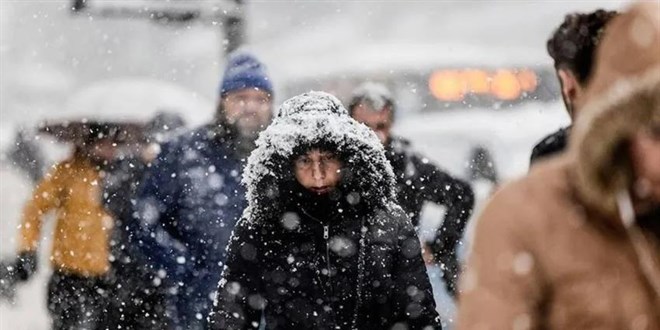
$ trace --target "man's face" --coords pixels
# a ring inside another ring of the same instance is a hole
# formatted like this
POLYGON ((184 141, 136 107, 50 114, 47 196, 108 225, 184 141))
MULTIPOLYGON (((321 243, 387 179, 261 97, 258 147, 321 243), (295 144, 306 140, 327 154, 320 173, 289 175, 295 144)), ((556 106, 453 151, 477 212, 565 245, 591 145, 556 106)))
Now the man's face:
POLYGON ((632 164, 637 183, 636 188, 637 194, 644 199, 650 200, 656 203, 660 203, 660 123, 655 123, 651 128, 636 133, 631 142, 631 150, 632 164))
POLYGON ((565 69, 558 69, 557 72, 560 81, 562 97, 571 120, 575 120, 576 116, 576 105, 578 101, 582 96, 584 92, 584 89, 577 79, 575 75, 569 70, 565 69))
POLYGON ((262 90, 254 88, 247 88, 227 93, 221 101, 223 103, 224 115, 228 123, 235 126, 239 131, 242 136, 255 136, 270 123, 272 116, 272 104, 270 94, 262 90))
POLYGON ((372 129, 376 134, 381 142, 384 144, 388 143, 390 137, 393 118, 391 108, 387 106, 381 109, 374 109, 370 106, 364 103, 359 103, 353 110, 352 116, 357 121, 364 124, 372 129))

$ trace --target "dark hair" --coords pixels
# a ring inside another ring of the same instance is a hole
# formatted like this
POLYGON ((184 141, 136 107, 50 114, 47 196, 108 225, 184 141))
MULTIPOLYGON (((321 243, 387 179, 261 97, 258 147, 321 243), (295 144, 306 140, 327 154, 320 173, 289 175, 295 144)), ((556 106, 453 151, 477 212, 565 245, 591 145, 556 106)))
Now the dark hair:
POLYGON ((603 35, 604 28, 611 19, 618 15, 618 12, 600 9, 590 13, 574 13, 566 15, 563 22, 554 32, 551 37, 547 42, 547 50, 549 54, 554 60, 556 69, 568 69, 574 74, 580 84, 585 85, 588 81, 592 71, 595 54, 595 51, 603 35))

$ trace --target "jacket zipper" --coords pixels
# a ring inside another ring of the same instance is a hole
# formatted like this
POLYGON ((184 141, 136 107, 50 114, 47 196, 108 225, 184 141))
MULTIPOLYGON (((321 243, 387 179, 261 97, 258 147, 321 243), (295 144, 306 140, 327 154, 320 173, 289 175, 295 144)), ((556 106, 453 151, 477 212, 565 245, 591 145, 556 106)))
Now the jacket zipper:
POLYGON ((329 250, 330 249, 329 244, 329 224, 327 224, 306 212, 304 209, 301 209, 303 213, 313 220, 319 223, 323 226, 323 237, 325 241, 326 248, 326 252, 325 257, 327 274, 328 280, 327 282, 330 289, 331 296, 334 293, 333 287, 330 279, 331 275, 331 268, 329 250))
MULTIPOLYGON (((326 262, 328 274, 329 275, 326 276, 331 277, 331 269, 329 253, 329 225, 324 225, 324 232, 323 236, 325 240, 326 246, 326 262)), ((333 291, 331 285, 331 292, 333 291)))

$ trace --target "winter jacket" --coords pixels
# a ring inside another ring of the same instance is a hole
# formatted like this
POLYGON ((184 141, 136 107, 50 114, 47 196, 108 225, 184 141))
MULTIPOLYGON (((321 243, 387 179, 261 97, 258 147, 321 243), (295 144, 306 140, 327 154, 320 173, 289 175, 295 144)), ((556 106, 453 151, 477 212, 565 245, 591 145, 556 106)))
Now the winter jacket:
POLYGON ((509 185, 496 194, 478 221, 473 251, 463 277, 459 311, 459 329, 499 329, 508 328, 551 329, 660 329, 660 207, 658 203, 642 211, 632 209, 631 192, 634 174, 624 147, 633 134, 647 128, 649 124, 660 125, 660 58, 656 55, 660 42, 660 18, 650 2, 646 8, 639 6, 615 19, 609 24, 598 52, 594 77, 587 90, 588 101, 581 109, 572 132, 568 152, 560 157, 537 165, 528 176, 509 185), (628 31, 634 26, 639 31, 646 31, 647 42, 639 44, 628 31), (638 61, 631 61, 629 50, 638 61))
POLYGON ((291 99, 283 104, 275 121, 261 135, 247 165, 243 180, 247 187, 249 206, 234 231, 228 250, 228 258, 218 290, 214 311, 210 317, 211 329, 257 329, 263 315, 266 329, 388 329, 399 327, 410 329, 438 329, 440 325, 425 267, 421 257, 420 243, 408 218, 394 202, 394 175, 375 134, 352 119, 336 98, 324 93, 313 92, 291 99), (292 160, 296 150, 303 151, 319 145, 335 151, 343 161, 342 182, 332 196, 330 207, 319 207, 301 197, 309 193, 297 183, 292 174, 292 160))
POLYGON ((203 328, 206 316, 211 304, 211 296, 215 291, 225 259, 225 248, 232 230, 245 206, 244 188, 239 183, 242 166, 234 151, 232 137, 215 125, 207 125, 184 134, 163 145, 159 156, 147 172, 137 199, 139 219, 136 235, 140 253, 148 262, 153 271, 162 279, 164 285, 173 287, 172 303, 176 305, 176 314, 172 314, 173 321, 185 328, 203 328))
POLYGON ((54 268, 63 272, 84 276, 101 276, 109 270, 109 233, 113 225, 113 220, 103 207, 101 192, 101 172, 89 161, 81 157, 74 157, 55 166, 51 172, 43 178, 34 191, 32 199, 25 206, 20 231, 19 252, 32 252, 37 250, 39 244, 43 219, 51 211, 56 211, 56 222, 51 257, 51 262, 54 268))
POLYGON ((106 174, 103 179, 103 201, 106 209, 115 219, 110 242, 111 250, 111 264, 115 273, 120 276, 143 276, 140 274, 136 274, 136 270, 145 266, 135 259, 139 253, 134 235, 137 220, 135 216, 135 210, 136 196, 146 169, 146 164, 134 157, 128 157, 116 161, 108 165, 105 170, 106 174))
POLYGON ((474 205, 474 195, 470 185, 449 175, 427 159, 413 152, 409 142, 401 138, 393 137, 386 147, 386 155, 392 166, 396 177, 397 197, 398 202, 411 219, 414 225, 418 225, 421 211, 425 202, 430 202, 445 206, 447 210, 443 223, 437 230, 436 239, 430 243, 435 259, 439 261, 443 269, 443 277, 449 292, 455 295, 457 277, 459 270, 459 265, 456 254, 457 245, 461 239, 474 205))
POLYGON ((106 174, 103 180, 103 195, 106 208, 115 220, 110 242, 111 252, 111 268, 106 282, 111 284, 107 294, 112 297, 105 308, 104 318, 100 321, 104 329, 165 329, 166 320, 165 316, 166 288, 159 283, 160 279, 148 267, 149 263, 140 253, 137 232, 139 228, 138 220, 135 216, 136 195, 140 188, 143 176, 148 166, 142 160, 135 157, 125 157, 110 164, 105 168, 106 174))
POLYGON ((555 132, 549 135, 543 139, 533 148, 532 153, 530 159, 530 166, 537 162, 539 160, 550 156, 555 155, 565 150, 568 143, 569 136, 571 127, 562 128, 555 132))

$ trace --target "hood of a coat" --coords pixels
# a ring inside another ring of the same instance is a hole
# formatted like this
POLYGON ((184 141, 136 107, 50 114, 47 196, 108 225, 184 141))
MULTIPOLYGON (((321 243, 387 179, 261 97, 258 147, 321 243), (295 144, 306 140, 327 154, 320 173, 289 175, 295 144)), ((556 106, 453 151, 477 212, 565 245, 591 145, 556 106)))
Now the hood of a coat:
POLYGON ((597 52, 594 76, 588 87, 584 105, 581 109, 571 135, 570 148, 576 159, 576 177, 575 184, 578 195, 595 211, 612 219, 618 219, 617 195, 631 188, 634 180, 627 148, 627 144, 633 134, 653 122, 660 124, 660 12, 657 4, 641 3, 632 7, 626 12, 613 20, 606 29, 606 34, 597 52))
POLYGON ((277 211, 282 204, 280 189, 285 180, 290 180, 292 171, 292 158, 301 148, 313 146, 332 146, 344 161, 343 176, 349 191, 345 192, 350 203, 365 203, 378 207, 385 207, 394 200, 395 196, 393 171, 385 156, 384 148, 372 130, 351 118, 348 112, 337 98, 329 94, 321 92, 310 92, 289 99, 282 104, 275 119, 260 135, 256 142, 256 149, 251 153, 243 175, 243 184, 247 187, 248 211, 268 214, 277 211))

